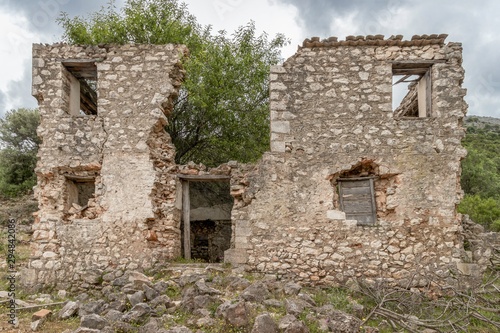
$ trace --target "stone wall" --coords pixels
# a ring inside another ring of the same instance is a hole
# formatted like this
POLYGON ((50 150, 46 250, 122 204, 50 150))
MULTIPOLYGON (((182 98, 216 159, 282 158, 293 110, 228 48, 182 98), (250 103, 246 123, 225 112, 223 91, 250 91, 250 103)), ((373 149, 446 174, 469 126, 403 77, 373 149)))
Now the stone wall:
POLYGON ((145 268, 162 259, 172 259, 180 254, 180 208, 175 199, 175 189, 178 184, 175 178, 174 147, 163 129, 184 74, 180 62, 187 50, 183 45, 126 45, 72 46, 64 44, 45 45, 33 44, 33 94, 38 100, 41 118, 38 133, 42 140, 38 155, 36 196, 39 202, 39 210, 35 221, 30 264, 22 274, 25 286, 36 288, 56 282, 63 284, 75 281, 93 282, 104 270, 145 268), (73 114, 69 104, 80 96, 74 94, 72 83, 82 73, 95 76, 97 80, 97 115, 73 114), (94 198, 89 199, 87 207, 72 204, 77 191, 71 189, 83 181, 95 185, 94 198))
MULTIPOLYGON (((31 261, 22 274, 24 285, 35 289, 52 283, 66 289, 69 283, 85 288, 126 269, 144 269, 180 256, 182 247, 181 231, 182 181, 198 181, 208 175, 229 181, 234 204, 231 213, 231 248, 224 253, 224 259, 247 270, 283 275, 308 284, 344 283, 354 278, 373 279, 381 278, 403 285, 422 285, 429 282, 424 275, 430 273, 445 281, 451 270, 459 270, 471 261, 471 255, 464 248, 460 215, 455 208, 463 194, 460 188, 460 160, 467 154, 460 142, 466 133, 461 125, 467 106, 464 100, 461 43, 444 43, 445 35, 415 36, 411 41, 404 41, 398 36, 384 40, 383 36, 349 37, 343 42, 335 38, 306 40, 297 53, 282 65, 271 67, 270 90, 271 148, 255 166, 230 162, 209 170, 201 164, 175 165, 175 149, 164 128, 183 76, 180 60, 188 50, 182 45, 106 45, 87 47, 61 44, 33 46, 33 95, 38 99, 41 117, 38 133, 42 139, 38 157, 36 194, 40 207, 34 227, 31 261), (369 192, 359 195, 371 202, 375 223, 362 226, 358 219, 346 218, 346 203, 349 199, 342 184, 357 180, 369 180, 369 192), (413 86, 408 98, 419 112, 396 114, 392 109, 392 74, 408 71, 418 72, 427 82, 413 86), (97 114, 75 114, 75 77, 91 74, 95 67, 97 82, 97 114)), ((223 220, 224 202, 218 207, 193 206, 193 216, 211 214, 210 220, 223 220)), ((229 234, 229 228, 216 229, 211 234, 229 234)))
MULTIPOLYGON (((460 185, 460 160, 467 154, 460 142, 466 133, 461 125, 467 106, 463 99, 466 92, 461 86, 464 76, 460 43, 444 43, 444 35, 416 36, 410 41, 402 41, 400 36, 384 40, 382 36, 352 37, 340 42, 335 38, 306 40, 302 48, 281 66, 272 66, 270 75, 271 151, 265 154, 256 167, 233 181, 235 204, 232 212, 234 245, 226 254, 226 259, 254 271, 282 274, 307 283, 328 283, 345 282, 353 278, 373 279, 380 277, 402 284, 407 284, 413 272, 432 272, 442 279, 463 259, 463 242, 460 236, 460 216, 455 208, 462 196, 460 185), (426 117, 396 117, 392 109, 392 79, 395 66, 428 67, 431 71, 431 114, 426 117), (338 178, 373 176, 377 218, 375 225, 361 226, 354 220, 347 219, 339 207, 338 178)), ((415 278, 411 283, 417 285, 427 283, 425 278, 415 278)))

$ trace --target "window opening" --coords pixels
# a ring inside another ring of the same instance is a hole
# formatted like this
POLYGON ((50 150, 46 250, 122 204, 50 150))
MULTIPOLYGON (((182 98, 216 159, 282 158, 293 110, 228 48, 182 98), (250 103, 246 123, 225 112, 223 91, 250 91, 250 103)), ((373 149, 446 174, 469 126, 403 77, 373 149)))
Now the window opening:
POLYGON ((67 211, 74 210, 81 210, 87 208, 89 203, 89 200, 94 198, 95 194, 95 177, 90 177, 78 176, 66 175, 67 183, 67 211))
POLYGON ((356 220, 358 225, 374 225, 377 219, 375 197, 374 190, 373 177, 362 177, 358 178, 338 178, 339 188, 339 193, 341 209, 346 215, 346 220, 356 220))
POLYGON ((393 80, 392 99, 394 114, 397 117, 416 117, 421 118, 430 117, 432 101, 431 94, 431 67, 432 63, 426 62, 404 62, 400 63, 393 63, 393 80))
POLYGON ((66 60, 62 62, 63 64, 70 74, 69 77, 70 90, 69 103, 69 113, 72 115, 97 115, 97 71, 96 60, 85 60, 77 59, 75 60, 66 60))

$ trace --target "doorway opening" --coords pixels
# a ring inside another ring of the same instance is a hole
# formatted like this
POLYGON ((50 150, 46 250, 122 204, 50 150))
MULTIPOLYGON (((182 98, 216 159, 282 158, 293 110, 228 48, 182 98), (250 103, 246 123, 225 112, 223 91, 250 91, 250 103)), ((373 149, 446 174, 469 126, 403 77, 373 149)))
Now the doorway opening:
POLYGON ((181 236, 182 252, 185 259, 213 263, 224 262, 224 251, 230 248, 231 237, 232 233, 231 212, 234 200, 230 193, 229 176, 209 175, 203 176, 181 175, 183 197, 182 201, 183 211, 181 225, 181 236))

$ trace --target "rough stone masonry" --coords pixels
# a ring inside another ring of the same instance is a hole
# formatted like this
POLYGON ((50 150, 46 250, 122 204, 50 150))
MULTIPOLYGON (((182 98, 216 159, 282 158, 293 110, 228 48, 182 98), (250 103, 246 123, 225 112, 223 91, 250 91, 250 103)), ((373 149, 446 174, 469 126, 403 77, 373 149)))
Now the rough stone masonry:
POLYGON ((38 153, 36 197, 40 203, 34 226, 31 258, 28 268, 23 273, 23 283, 34 288, 59 282, 63 287, 71 282, 96 283, 106 269, 133 269, 150 266, 154 262, 175 257, 180 254, 179 222, 181 212, 175 201, 176 172, 170 172, 170 168, 176 168, 174 161, 174 147, 164 129, 184 74, 180 61, 188 51, 183 45, 129 45, 71 46, 64 44, 44 45, 34 44, 33 49, 33 84, 32 93, 38 100, 41 119, 37 134, 43 139, 38 153), (92 84, 96 87, 92 104, 92 84))
MULTIPOLYGON (((461 124, 467 108, 464 98, 461 43, 443 43, 447 35, 415 36, 409 41, 403 41, 401 36, 378 36, 350 36, 343 42, 335 38, 306 40, 297 53, 280 66, 272 66, 270 77, 270 101, 271 135, 270 149, 255 166, 230 162, 212 170, 193 163, 183 166, 174 164, 175 150, 164 128, 183 76, 181 60, 188 52, 183 45, 100 45, 91 47, 61 44, 33 46, 33 95, 38 99, 41 117, 38 133, 43 141, 39 151, 37 196, 40 208, 34 227, 32 255, 29 265, 23 272, 23 284, 34 289, 53 284, 66 289, 70 283, 85 288, 98 283, 104 274, 120 275, 126 269, 143 269, 181 255, 182 176, 222 175, 230 179, 233 198, 231 248, 225 252, 225 260, 248 270, 282 275, 309 284, 344 283, 353 278, 380 278, 406 285, 414 272, 431 272, 442 280, 466 258, 461 235, 461 216, 455 209, 462 196, 460 185, 460 161, 467 153, 460 143, 465 134, 461 124), (394 76, 410 82, 408 93, 396 114, 392 106, 392 86, 394 76)), ((425 277, 412 280, 411 285, 425 284, 425 277)))

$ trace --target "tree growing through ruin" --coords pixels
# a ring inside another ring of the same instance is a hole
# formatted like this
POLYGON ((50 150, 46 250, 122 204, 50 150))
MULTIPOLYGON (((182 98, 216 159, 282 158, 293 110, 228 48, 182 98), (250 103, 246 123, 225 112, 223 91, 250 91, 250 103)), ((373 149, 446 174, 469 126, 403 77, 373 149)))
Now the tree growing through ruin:
POLYGON ((115 43, 120 44, 137 43, 163 44, 168 43, 185 44, 191 53, 183 64, 188 76, 183 84, 166 129, 170 135, 177 150, 176 163, 186 163, 191 160, 213 166, 232 160, 243 162, 255 161, 269 148, 269 93, 268 89, 269 67, 281 61, 280 48, 288 42, 282 34, 270 39, 267 34, 257 35, 255 24, 251 22, 239 28, 231 36, 224 31, 213 34, 210 26, 202 27, 188 11, 186 5, 175 0, 151 0, 145 1, 129 0, 119 12, 111 1, 107 7, 90 14, 87 18, 78 17, 70 18, 64 12, 58 20, 64 29, 63 39, 72 44, 84 44, 115 43))

